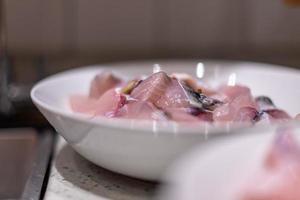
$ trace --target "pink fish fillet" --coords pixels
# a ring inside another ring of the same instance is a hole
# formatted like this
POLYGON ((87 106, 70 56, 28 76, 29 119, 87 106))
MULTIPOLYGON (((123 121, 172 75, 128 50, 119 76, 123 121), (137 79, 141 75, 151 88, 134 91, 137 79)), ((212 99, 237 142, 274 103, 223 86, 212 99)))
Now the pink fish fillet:
POLYGON ((290 133, 282 133, 277 136, 274 143, 263 164, 262 169, 258 173, 253 176, 251 176, 251 180, 246 184, 242 191, 240 200, 299 200, 300 198, 300 150, 299 146, 294 139, 290 133))
POLYGON ((269 123, 272 122, 276 122, 283 121, 281 122, 288 121, 291 119, 291 118, 292 117, 283 110, 277 109, 271 109, 269 110, 264 111, 264 112, 261 117, 261 122, 265 122, 269 123))
POLYGON ((161 95, 161 96, 155 103, 158 107, 163 108, 180 108, 184 107, 185 108, 190 106, 189 98, 188 97, 183 87, 179 82, 178 80, 174 79, 172 79, 168 86, 165 90, 164 94, 161 95))
POLYGON ((109 117, 113 117, 120 108, 124 105, 126 101, 126 97, 120 94, 116 93, 114 89, 110 89, 102 95, 99 99, 95 99, 87 97, 88 96, 77 95, 71 96, 70 101, 71 109, 76 112, 88 114, 93 115, 104 115, 109 117))
POLYGON ((197 116, 201 121, 212 122, 213 122, 213 114, 210 112, 200 112, 197 116))
POLYGON ((117 117, 132 119, 136 119, 153 120, 163 120, 163 121, 168 119, 164 112, 160 110, 157 109, 152 103, 145 101, 130 101, 120 109, 116 115, 117 115, 117 117))
POLYGON ((236 121, 241 122, 249 121, 253 120, 254 115, 257 111, 257 106, 252 96, 249 88, 243 86, 238 85, 234 86, 225 86, 221 87, 219 92, 220 92, 219 96, 222 96, 222 100, 226 103, 216 108, 213 113, 213 117, 214 121, 236 121))
POLYGON ((153 74, 146 79, 141 82, 132 92, 131 95, 132 97, 141 101, 148 101, 152 103, 155 103, 165 92, 165 91, 171 82, 171 80, 165 72, 158 72, 153 74))
POLYGON ((91 83, 89 95, 92 98, 98 98, 108 90, 113 88, 120 84, 121 82, 121 80, 113 75, 112 73, 108 72, 103 72, 95 76, 91 83))
POLYGON ((192 116, 194 115, 189 114, 186 108, 167 108, 169 109, 165 109, 167 113, 171 120, 172 120, 180 122, 198 122, 202 120, 196 116, 192 116))
POLYGON ((160 108, 166 108, 185 107, 189 106, 189 101, 184 89, 177 79, 171 78, 164 72, 159 72, 154 74, 153 74, 143 81, 132 91, 131 96, 136 99, 143 101, 148 101, 160 108))

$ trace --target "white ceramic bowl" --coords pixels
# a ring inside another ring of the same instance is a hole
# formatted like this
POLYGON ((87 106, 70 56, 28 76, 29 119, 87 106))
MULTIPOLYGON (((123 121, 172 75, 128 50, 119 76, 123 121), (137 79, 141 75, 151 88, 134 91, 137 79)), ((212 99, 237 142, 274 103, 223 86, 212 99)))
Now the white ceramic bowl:
MULTIPOLYGON (((45 79, 36 84, 31 92, 31 99, 47 119, 76 151, 89 160, 98 165, 116 172, 139 178, 151 180, 157 180, 174 159, 191 147, 212 136, 230 130, 223 127, 215 128, 206 124, 198 127, 191 127, 184 124, 148 122, 136 120, 107 119, 103 117, 91 118, 71 111, 68 105, 68 97, 73 94, 87 94, 91 79, 102 70, 110 70, 122 78, 131 78, 141 74, 151 74, 153 67, 154 61, 146 62, 124 63, 104 66, 92 66, 63 72, 45 79)), ((206 61, 159 61, 160 66, 167 72, 183 72, 202 77, 202 81, 210 82, 211 84, 232 83, 236 82, 249 85, 255 95, 269 95, 279 107, 284 109, 293 115, 300 112, 299 104, 300 94, 299 86, 300 80, 300 71, 272 65, 244 62, 206 61)))
POLYGON ((218 200, 238 200, 248 180, 260 169, 273 143, 276 135, 280 129, 288 127, 292 129, 296 140, 300 143, 300 124, 292 123, 288 125, 267 127, 262 128, 260 127, 246 130, 241 133, 235 134, 225 137, 220 137, 217 139, 208 141, 200 147, 196 148, 179 160, 170 170, 165 178, 166 185, 162 189, 157 199, 166 200, 197 200, 201 199, 218 200))

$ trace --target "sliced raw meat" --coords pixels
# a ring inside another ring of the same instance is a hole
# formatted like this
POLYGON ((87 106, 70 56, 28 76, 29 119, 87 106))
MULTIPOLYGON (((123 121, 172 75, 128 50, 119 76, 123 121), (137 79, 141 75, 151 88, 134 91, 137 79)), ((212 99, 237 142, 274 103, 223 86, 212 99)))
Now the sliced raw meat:
POLYGON ((187 108, 168 108, 170 109, 166 109, 166 112, 168 116, 169 116, 171 120, 185 122, 194 122, 201 121, 197 117, 190 114, 188 112, 187 108))
POLYGON ((227 97, 227 101, 231 101, 240 96, 245 96, 253 98, 252 97, 251 92, 249 88, 244 86, 238 85, 232 86, 228 86, 226 85, 221 87, 218 92, 225 95, 227 97))
MULTIPOLYGON (((200 82, 199 84, 198 82, 198 87, 204 95, 208 96, 213 98, 214 97, 212 96, 217 94, 217 91, 215 89, 204 83, 200 82)), ((217 99, 221 101, 223 100, 219 99, 217 99)))
POLYGON ((255 108, 251 107, 241 107, 237 112, 233 120, 235 122, 249 122, 253 123, 257 121, 258 119, 259 121, 259 113, 255 108))
POLYGON ((228 122, 232 121, 233 122, 252 122, 250 123, 256 122, 259 118, 259 112, 254 108, 249 106, 239 107, 235 107, 231 104, 225 104, 215 109, 213 113, 213 120, 217 122, 228 122))
POLYGON ((177 80, 173 78, 170 85, 166 88, 164 96, 163 94, 159 100, 155 103, 158 107, 163 108, 183 108, 196 107, 201 109, 202 110, 214 110, 221 102, 215 99, 208 97, 201 93, 197 92, 196 92, 192 89, 181 83, 177 80))
POLYGON ((119 79, 109 72, 103 72, 95 76, 91 83, 89 97, 79 96, 75 96, 71 97, 71 107, 73 111, 95 115, 103 115, 109 117, 115 117, 117 116, 126 118, 147 119, 159 119, 164 120, 168 118, 165 114, 165 110, 171 119, 177 121, 198 121, 221 122, 249 122, 253 123, 258 121, 262 122, 283 121, 291 119, 289 115, 282 110, 276 109, 271 99, 265 96, 260 96, 255 99, 252 96, 249 88, 240 85, 230 86, 222 86, 216 90, 208 87, 187 74, 173 74, 169 76, 164 72, 160 71, 147 77, 134 79, 126 83, 119 79))
POLYGON ((235 118, 236 110, 235 108, 230 105, 232 104, 226 103, 228 104, 223 104, 223 105, 217 108, 213 111, 213 120, 217 122, 224 122, 231 121, 235 118))
POLYGON ((159 72, 152 75, 148 78, 141 82, 131 93, 131 97, 143 101, 149 101, 155 105, 160 108, 186 108, 192 106, 196 106, 200 107, 204 109, 213 109, 216 104, 221 103, 213 99, 205 96, 202 94, 195 92, 190 88, 186 86, 181 83, 176 79, 171 79, 165 72, 159 72))
POLYGON ((215 109, 213 113, 213 117, 214 121, 228 122, 229 121, 244 121, 242 122, 248 121, 252 121, 254 120, 257 113, 257 106, 252 96, 249 88, 242 86, 237 85, 235 86, 225 86, 221 87, 220 91, 223 96, 223 101, 227 102, 228 103, 222 105, 215 109))
POLYGON ((156 102, 153 102, 160 108, 175 108, 186 107, 190 106, 190 102, 187 94, 185 90, 178 80, 174 79, 172 79, 169 83, 164 92, 156 102))
POLYGON ((188 114, 195 116, 197 116, 198 119, 202 121, 208 121, 213 122, 213 116, 212 112, 203 111, 202 109, 195 107, 190 107, 186 109, 188 114))
POLYGON ((152 103, 154 103, 164 94, 166 89, 169 85, 171 81, 171 80, 165 72, 158 72, 153 74, 146 79, 141 82, 131 93, 131 97, 137 99, 141 101, 148 101, 152 103))
POLYGON ((232 105, 240 108, 241 107, 249 106, 252 107, 257 108, 257 106, 252 96, 250 89, 247 87, 239 85, 234 85, 236 86, 222 86, 220 90, 219 89, 220 94, 225 96, 225 97, 224 101, 227 102, 232 103, 232 105))
POLYGON ((133 90, 135 88, 143 81, 139 79, 135 79, 137 80, 132 80, 127 83, 121 90, 121 93, 129 95, 133 90))
POLYGON ((189 88, 185 87, 184 88, 185 90, 189 100, 190 106, 198 107, 199 108, 203 111, 212 111, 217 107, 223 104, 224 103, 218 100, 207 96, 201 93, 195 91, 189 88))
POLYGON ((286 119, 288 120, 292 118, 284 111, 279 109, 271 109, 269 110, 265 110, 266 113, 274 119, 276 120, 277 119, 281 119, 279 120, 286 119))
POLYGON ((210 112, 203 112, 205 111, 201 112, 197 115, 198 119, 200 119, 200 121, 213 122, 213 114, 210 112))
POLYGON ((257 106, 251 95, 252 94, 244 94, 242 95, 236 96, 236 98, 232 99, 231 104, 233 106, 237 108, 246 107, 251 107, 257 109, 257 106))
POLYGON ((194 107, 189 107, 187 108, 186 109, 187 113, 194 116, 198 116, 201 112, 203 112, 200 108, 194 107))
POLYGON ((139 119, 158 120, 166 120, 168 119, 164 112, 160 110, 157 109, 152 103, 145 101, 130 101, 120 109, 116 116, 118 117, 132 119, 139 119))
POLYGON ((260 123, 267 123, 274 122, 287 121, 291 119, 291 118, 285 111, 278 109, 269 109, 271 110, 266 110, 261 112, 260 117, 260 123))
POLYGON ((89 95, 92 98, 98 98, 108 90, 113 88, 120 84, 121 82, 121 80, 113 75, 112 73, 108 72, 103 72, 95 76, 91 83, 89 95))
POLYGON ((291 119, 291 116, 290 116, 284 111, 280 109, 277 109, 273 102, 269 97, 264 96, 260 96, 255 99, 260 111, 260 118, 262 123, 267 123, 277 121, 286 121, 291 119))
POLYGON ((119 109, 125 104, 126 99, 123 95, 116 93, 114 89, 111 89, 106 92, 98 99, 94 99, 83 96, 75 95, 70 98, 70 102, 72 110, 76 112, 79 112, 94 115, 105 115, 108 117, 113 117, 118 110, 119 109))
POLYGON ((174 78, 183 83, 189 87, 196 91, 201 91, 201 89, 198 85, 196 79, 195 79, 191 76, 189 74, 183 73, 173 73, 172 75, 171 73, 171 78, 174 78))
POLYGON ((115 89, 110 89, 101 96, 98 101, 101 106, 96 109, 96 115, 105 115, 108 117, 114 117, 115 115, 118 111, 126 102, 126 98, 124 95, 117 93, 116 93, 115 89))
POLYGON ((70 97, 70 105, 72 110, 76 112, 88 114, 93 114, 95 113, 95 109, 100 106, 97 99, 93 99, 83 95, 74 95, 70 97))
POLYGON ((202 83, 197 81, 198 80, 194 78, 190 75, 185 73, 173 73, 172 75, 171 73, 171 78, 175 78, 179 81, 191 88, 195 91, 201 93, 202 93, 207 96, 210 96, 216 94, 216 91, 213 89, 202 83))

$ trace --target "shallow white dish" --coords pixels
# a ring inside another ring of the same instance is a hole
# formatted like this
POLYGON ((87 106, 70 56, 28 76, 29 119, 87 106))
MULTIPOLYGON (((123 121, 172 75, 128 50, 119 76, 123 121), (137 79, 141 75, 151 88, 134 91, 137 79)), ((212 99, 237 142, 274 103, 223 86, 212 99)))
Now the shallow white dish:
POLYGON ((165 200, 197 200, 201 199, 218 200, 239 200, 238 196, 242 193, 242 188, 252 175, 255 175, 257 171, 262 168, 262 164, 274 142, 275 136, 282 127, 287 127, 292 128, 295 139, 300 143, 300 125, 295 123, 288 126, 269 127, 249 129, 237 134, 232 134, 227 137, 221 137, 218 139, 209 141, 200 147, 194 149, 172 167, 164 180, 168 183, 163 188, 158 199, 165 200))
MULTIPOLYGON (((209 137, 230 131, 222 127, 217 128, 204 125, 193 127, 182 124, 170 123, 145 122, 134 120, 107 119, 103 117, 93 118, 74 113, 68 107, 68 97, 73 94, 87 94, 90 82, 94 75, 102 70, 109 70, 123 78, 131 78, 141 74, 148 74, 152 73, 154 61, 146 62, 122 63, 117 64, 93 66, 63 72, 45 79, 35 85, 31 92, 31 99, 47 119, 75 150, 83 156, 98 165, 116 172, 135 177, 151 180, 158 180, 164 171, 173 160, 190 148, 209 137)), ((279 107, 284 109, 293 115, 300 112, 299 100, 300 96, 300 71, 272 65, 246 62, 204 61, 178 61, 159 61, 160 66, 167 72, 184 72, 197 76, 203 76, 202 80, 214 84, 238 82, 249 86, 255 95, 269 95, 279 107)))

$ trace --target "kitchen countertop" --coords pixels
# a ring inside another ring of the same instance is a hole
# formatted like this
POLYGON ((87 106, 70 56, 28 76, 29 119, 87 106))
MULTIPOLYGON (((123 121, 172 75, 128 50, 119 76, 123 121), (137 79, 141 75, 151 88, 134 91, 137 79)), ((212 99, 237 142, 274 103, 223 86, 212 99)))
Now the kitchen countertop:
POLYGON ((58 200, 63 199, 82 200, 80 199, 99 200, 109 199, 116 200, 145 200, 153 198, 157 184, 140 180, 117 174, 97 166, 83 158, 70 147, 62 137, 58 136, 57 144, 55 150, 55 154, 52 163, 49 180, 44 199, 47 200, 58 200))

